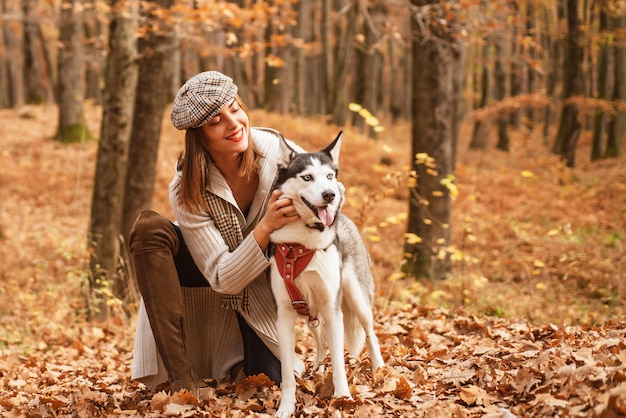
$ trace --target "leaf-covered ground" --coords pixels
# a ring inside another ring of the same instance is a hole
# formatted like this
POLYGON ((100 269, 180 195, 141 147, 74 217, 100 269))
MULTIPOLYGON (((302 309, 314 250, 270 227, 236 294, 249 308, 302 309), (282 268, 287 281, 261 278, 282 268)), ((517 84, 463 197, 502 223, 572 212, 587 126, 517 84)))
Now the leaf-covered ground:
MULTIPOLYGON (((453 416, 458 417, 595 416, 604 418, 626 416, 626 331, 623 282, 626 259, 626 165, 622 159, 585 164, 587 139, 583 135, 578 168, 566 171, 534 135, 514 134, 511 153, 469 152, 461 143, 456 172, 459 195, 453 204, 454 272, 448 281, 416 283, 398 278, 406 200, 402 187, 409 155, 407 126, 389 127, 378 141, 366 140, 348 128, 343 146, 340 176, 348 188, 346 211, 360 224, 372 255, 377 286, 376 327, 387 366, 372 376, 366 353, 359 359, 346 359, 353 400, 333 400, 329 369, 310 372, 299 382, 299 413, 304 416, 453 416)), ((32 107, 19 110, 0 110, 0 360, 0 416, 263 416, 275 413, 281 392, 261 375, 236 384, 208 381, 195 399, 184 393, 171 395, 166 386, 152 392, 129 380, 135 305, 124 306, 108 323, 97 324, 84 321, 83 270, 97 144, 60 145, 52 141, 57 118, 55 107, 32 107)), ((336 129, 319 121, 280 117, 253 111, 254 123, 282 128, 286 135, 314 147, 323 145, 336 134, 336 129)), ((168 216, 166 187, 183 139, 165 121, 153 207, 168 216)), ((311 338, 303 332, 297 349, 310 366, 312 358, 311 338)), ((87 116, 93 133, 98 134, 99 109, 88 108, 87 116)))

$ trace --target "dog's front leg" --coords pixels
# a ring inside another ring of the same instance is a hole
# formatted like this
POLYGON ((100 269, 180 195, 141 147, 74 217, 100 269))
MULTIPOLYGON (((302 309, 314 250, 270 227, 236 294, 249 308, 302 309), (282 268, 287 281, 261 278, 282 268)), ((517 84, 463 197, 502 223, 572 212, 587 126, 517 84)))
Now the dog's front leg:
POLYGON ((328 321, 325 321, 325 326, 330 353, 332 369, 332 377, 334 388, 334 395, 336 398, 343 397, 347 397, 351 398, 345 369, 344 352, 344 334, 343 315, 340 309, 333 309, 328 321))
POLYGON ((282 418, 289 418, 295 411, 295 406, 296 400, 295 396, 296 388, 296 383, 294 371, 295 357, 295 326, 297 317, 295 311, 282 309, 279 307, 277 322, 277 333, 281 363, 281 375, 282 379, 281 388, 281 398, 280 405, 275 416, 282 418))

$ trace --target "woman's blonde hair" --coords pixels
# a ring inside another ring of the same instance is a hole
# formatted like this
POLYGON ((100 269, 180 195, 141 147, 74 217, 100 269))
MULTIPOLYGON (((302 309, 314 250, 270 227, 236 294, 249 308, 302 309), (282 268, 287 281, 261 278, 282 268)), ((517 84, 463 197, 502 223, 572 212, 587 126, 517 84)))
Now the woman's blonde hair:
MULTIPOLYGON (((176 186, 178 203, 187 210, 206 210, 207 206, 205 198, 206 189, 209 181, 209 168, 211 164, 211 158, 205 144, 201 128, 191 128, 186 130, 185 139, 185 150, 178 159, 177 168, 181 173, 180 180, 176 186)), ((259 167, 257 159, 258 153, 252 140, 249 123, 247 127, 247 134, 249 141, 248 147, 239 156, 240 167, 239 174, 249 180, 258 171, 259 167)), ((235 99, 243 111, 248 115, 248 109, 237 94, 235 99)))

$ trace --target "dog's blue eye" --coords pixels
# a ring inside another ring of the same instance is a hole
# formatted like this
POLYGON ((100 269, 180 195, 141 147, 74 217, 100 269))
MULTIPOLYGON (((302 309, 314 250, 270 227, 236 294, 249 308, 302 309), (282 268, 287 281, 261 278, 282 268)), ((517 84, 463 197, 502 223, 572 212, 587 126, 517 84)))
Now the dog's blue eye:
POLYGON ((328 181, 329 180, 332 180, 334 178, 334 174, 333 173, 329 173, 327 176, 328 181))
POLYGON ((312 176, 310 175, 303 175, 302 178, 304 181, 308 182, 312 180, 312 176))

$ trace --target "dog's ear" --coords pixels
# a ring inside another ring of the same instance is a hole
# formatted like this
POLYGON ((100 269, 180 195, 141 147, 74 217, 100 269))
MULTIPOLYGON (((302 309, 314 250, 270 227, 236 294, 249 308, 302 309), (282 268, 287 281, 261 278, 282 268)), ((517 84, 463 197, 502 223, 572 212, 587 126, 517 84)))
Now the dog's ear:
POLYGON ((325 149, 321 151, 329 154, 335 164, 338 164, 338 161, 340 152, 342 135, 343 135, 343 131, 340 131, 337 136, 332 143, 328 145, 325 149))
POLYGON ((279 168, 283 168, 287 167, 293 158, 296 154, 296 152, 287 142, 283 135, 279 133, 280 140, 279 149, 280 152, 278 157, 277 162, 279 168))

